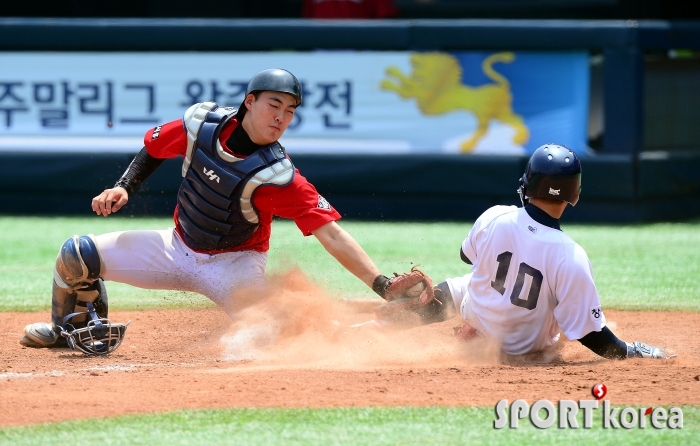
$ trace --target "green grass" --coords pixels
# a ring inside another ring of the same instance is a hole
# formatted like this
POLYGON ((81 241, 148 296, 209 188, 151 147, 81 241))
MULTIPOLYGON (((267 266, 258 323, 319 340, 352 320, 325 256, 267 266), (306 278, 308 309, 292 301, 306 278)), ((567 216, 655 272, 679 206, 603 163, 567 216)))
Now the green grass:
MULTIPOLYGON (((602 430, 599 411, 595 412, 594 430, 535 429, 524 422, 518 430, 493 430, 494 408, 432 408, 270 409, 235 409, 175 412, 55 423, 0 429, 0 444, 50 444, 73 443, 77 437, 101 444, 207 444, 364 445, 559 444, 578 441, 587 444, 692 444, 700 435, 700 407, 684 407, 685 427, 679 430, 632 429, 602 430)), ((624 225, 565 225, 564 229, 587 250, 593 266, 597 285, 605 308, 700 311, 700 249, 700 222, 624 225)), ((58 218, 0 217, 0 311, 49 310, 52 272, 57 250, 69 235, 132 229, 160 229, 172 226, 170 218, 58 218)), ((379 223, 341 222, 342 226, 356 238, 385 273, 408 270, 416 262, 437 281, 466 273, 468 268, 458 258, 459 247, 470 226, 466 223, 379 223)), ((332 259, 313 237, 303 238, 292 222, 274 222, 268 272, 274 274, 298 267, 320 286, 339 297, 374 297, 373 293, 332 259)), ((124 309, 211 305, 205 298, 191 294, 141 290, 121 284, 109 283, 111 307, 124 309)))
MULTIPOLYGON (((611 225, 565 225, 563 229, 585 248, 593 266, 596 283, 606 309, 636 309, 700 311, 700 280, 700 222, 683 223, 663 223, 625 226, 611 225)), ((127 218, 114 216, 109 218, 91 217, 76 218, 0 217, 0 311, 29 311, 49 309, 53 265, 58 249, 65 239, 72 234, 102 233, 130 229, 161 229, 173 226, 170 218, 127 218)), ((357 239, 385 274, 406 271, 415 263, 438 282, 445 278, 465 274, 468 270, 458 257, 459 248, 470 227, 470 223, 373 223, 344 221, 340 224, 357 239)), ((313 237, 303 237, 294 224, 288 221, 275 221, 268 264, 268 273, 278 273, 296 267, 301 269, 316 283, 338 297, 376 297, 367 287, 340 266, 313 237)), ((193 294, 168 291, 149 291, 109 282, 110 304, 113 308, 127 309, 210 305, 207 299, 193 294)))
MULTIPOLYGON (((647 420, 647 428, 619 429, 602 429, 602 409, 594 410, 593 429, 559 429, 555 426, 542 430, 532 427, 527 419, 521 420, 518 429, 493 429, 494 409, 488 407, 454 408, 433 407, 314 409, 233 409, 193 411, 189 410, 158 414, 121 416, 107 419, 95 419, 0 429, 0 444, 24 445, 47 444, 73 444, 78 439, 101 445, 190 445, 194 444, 259 445, 462 445, 508 445, 517 444, 550 445, 570 443, 604 445, 644 445, 649 444, 682 445, 695 443, 700 436, 700 408, 685 406, 683 410, 684 424, 682 429, 654 429, 647 420)), ((582 427, 582 412, 579 412, 578 421, 582 427)))
POLYGON ((565 231, 587 251, 593 267, 595 280, 604 306, 608 308, 627 309, 700 311, 700 222, 684 223, 661 223, 627 226, 576 226, 564 227, 565 231))

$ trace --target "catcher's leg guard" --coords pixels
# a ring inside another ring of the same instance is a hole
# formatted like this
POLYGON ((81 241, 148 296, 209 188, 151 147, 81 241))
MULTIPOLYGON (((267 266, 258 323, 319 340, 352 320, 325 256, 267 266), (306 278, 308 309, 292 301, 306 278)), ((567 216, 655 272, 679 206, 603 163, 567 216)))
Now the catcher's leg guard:
MULTIPOLYGON (((31 324, 26 327, 24 337, 19 341, 22 345, 33 347, 62 347, 66 345, 60 334, 64 321, 65 316, 75 312, 86 312, 86 302, 92 302, 100 317, 107 318, 107 296, 103 281, 99 277, 102 271, 101 260, 94 240, 89 236, 73 236, 62 245, 57 256, 54 274, 52 294, 52 324, 40 323, 31 324)), ((87 322, 87 314, 82 314, 72 317, 72 323, 78 327, 85 326, 87 322)))
POLYGON ((57 258, 54 276, 52 315, 53 329, 60 334, 70 348, 79 350, 88 355, 105 355, 111 353, 122 343, 128 324, 111 323, 108 318, 108 302, 106 290, 101 276, 103 269, 102 261, 95 242, 91 236, 75 236, 64 243, 57 258))
POLYGON ((117 349, 123 340, 128 324, 113 324, 107 319, 108 311, 107 295, 101 275, 103 267, 97 247, 91 236, 74 236, 63 244, 57 257, 54 274, 52 308, 52 326, 43 323, 31 324, 25 328, 25 335, 19 343, 32 347, 54 347, 66 345, 73 349, 78 349, 88 355, 105 355, 117 349))
MULTIPOLYGON (((81 313, 86 311, 86 302, 93 303, 100 317, 107 318, 107 296, 103 281, 100 278, 102 271, 102 262, 96 245, 91 236, 73 236, 63 244, 57 257, 54 275, 52 306, 52 320, 54 327, 63 325, 66 316, 72 313, 81 313)), ((72 317, 72 324, 77 327, 86 323, 88 315, 82 314, 72 317)))

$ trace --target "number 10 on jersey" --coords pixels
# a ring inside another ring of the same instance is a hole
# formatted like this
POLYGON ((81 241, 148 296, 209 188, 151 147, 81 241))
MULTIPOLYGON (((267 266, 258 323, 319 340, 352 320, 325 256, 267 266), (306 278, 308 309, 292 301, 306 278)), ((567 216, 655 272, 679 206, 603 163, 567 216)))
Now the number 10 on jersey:
MULTIPOLYGON (((510 295, 510 300, 512 304, 532 311, 536 307, 543 278, 542 272, 521 261, 518 268, 516 280, 510 295), (522 299, 519 297, 523 288, 526 274, 530 276, 532 280, 529 291, 527 294, 527 299, 522 299)), ((505 283, 508 276, 513 253, 506 251, 497 256, 498 268, 496 274, 495 280, 491 282, 491 286, 502 295, 506 292, 505 283)))

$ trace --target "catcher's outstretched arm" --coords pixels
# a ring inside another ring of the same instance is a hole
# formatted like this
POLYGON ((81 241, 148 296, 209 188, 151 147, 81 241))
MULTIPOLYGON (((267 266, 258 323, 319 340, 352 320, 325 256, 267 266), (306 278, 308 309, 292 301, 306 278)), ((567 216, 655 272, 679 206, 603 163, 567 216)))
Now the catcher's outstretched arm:
POLYGON ((371 287, 376 277, 380 276, 381 274, 378 268, 355 239, 335 222, 330 222, 311 232, 328 252, 344 267, 368 286, 371 287))

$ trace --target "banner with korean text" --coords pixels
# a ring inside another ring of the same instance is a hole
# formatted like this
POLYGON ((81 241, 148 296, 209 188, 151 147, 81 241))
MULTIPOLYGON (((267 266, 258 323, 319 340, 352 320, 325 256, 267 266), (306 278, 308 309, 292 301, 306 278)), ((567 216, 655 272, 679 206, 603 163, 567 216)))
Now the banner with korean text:
POLYGON ((180 118, 193 102, 214 101, 222 105, 239 107, 248 81, 257 72, 266 68, 284 68, 297 75, 303 86, 303 103, 281 141, 291 153, 443 153, 529 155, 537 146, 551 142, 567 145, 579 153, 585 152, 589 93, 588 53, 582 52, 424 52, 322 51, 314 52, 214 53, 0 53, 0 151, 33 151, 137 152, 142 146, 143 133, 159 124, 180 118))

